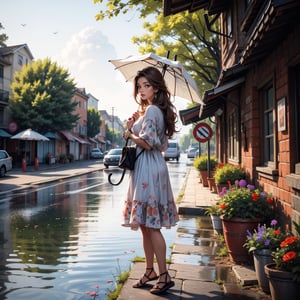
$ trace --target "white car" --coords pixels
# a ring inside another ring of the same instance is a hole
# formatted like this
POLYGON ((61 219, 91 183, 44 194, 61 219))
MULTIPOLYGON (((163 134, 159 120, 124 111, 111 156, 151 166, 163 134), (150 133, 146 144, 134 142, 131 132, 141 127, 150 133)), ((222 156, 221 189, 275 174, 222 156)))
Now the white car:
POLYGON ((12 157, 4 150, 0 150, 0 177, 4 177, 6 173, 12 169, 12 157))
POLYGON ((91 152, 91 158, 96 159, 101 159, 105 156, 104 155, 100 149, 98 148, 93 148, 91 152))
POLYGON ((180 151, 178 143, 175 141, 169 141, 168 143, 168 147, 166 151, 164 152, 163 153, 164 158, 166 161, 170 160, 174 160, 179 161, 180 155, 180 151))

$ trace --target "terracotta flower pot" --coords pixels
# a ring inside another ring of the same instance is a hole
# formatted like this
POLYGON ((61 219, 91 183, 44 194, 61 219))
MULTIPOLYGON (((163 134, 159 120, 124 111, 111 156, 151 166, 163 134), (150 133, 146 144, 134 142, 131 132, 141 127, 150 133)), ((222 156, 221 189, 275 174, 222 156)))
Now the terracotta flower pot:
POLYGON ((211 178, 207 178, 208 184, 208 188, 209 186, 210 191, 215 192, 216 192, 216 185, 213 177, 211 178))
POLYGON ((252 231, 258 227, 256 226, 264 221, 260 218, 239 218, 235 217, 231 218, 227 218, 223 216, 221 216, 223 228, 224 237, 228 252, 230 260, 235 263, 240 264, 248 263, 249 264, 253 264, 253 255, 250 255, 247 249, 243 245, 245 244, 247 237, 247 230, 252 231))
POLYGON ((200 175, 201 181, 204 187, 208 187, 208 180, 207 182, 208 174, 207 176, 208 172, 207 170, 200 170, 199 173, 200 171, 200 175))
POLYGON ((275 268, 275 263, 267 264, 264 268, 266 275, 269 280, 269 284, 272 300, 298 300, 300 293, 300 283, 293 281, 293 273, 279 270, 275 268))

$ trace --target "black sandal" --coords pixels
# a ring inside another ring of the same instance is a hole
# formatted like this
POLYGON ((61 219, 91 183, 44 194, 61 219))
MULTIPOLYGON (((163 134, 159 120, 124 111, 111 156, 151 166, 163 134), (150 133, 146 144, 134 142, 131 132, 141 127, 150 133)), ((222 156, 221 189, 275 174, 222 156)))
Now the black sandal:
POLYGON ((158 276, 157 275, 151 278, 150 276, 153 272, 154 274, 154 269, 152 268, 146 268, 146 270, 151 270, 147 276, 146 272, 141 279, 132 286, 134 288, 142 288, 148 286, 148 284, 147 283, 151 281, 156 280, 160 277, 158 276), (145 281, 143 281, 144 276, 146 278, 148 279, 145 281))
POLYGON ((156 283, 156 285, 149 291, 153 294, 154 294, 158 295, 163 293, 175 285, 174 281, 170 280, 171 281, 167 282, 167 278, 169 277, 171 278, 167 271, 159 275, 161 276, 165 275, 165 281, 161 281, 156 283), (163 284, 161 287, 158 285, 163 284))

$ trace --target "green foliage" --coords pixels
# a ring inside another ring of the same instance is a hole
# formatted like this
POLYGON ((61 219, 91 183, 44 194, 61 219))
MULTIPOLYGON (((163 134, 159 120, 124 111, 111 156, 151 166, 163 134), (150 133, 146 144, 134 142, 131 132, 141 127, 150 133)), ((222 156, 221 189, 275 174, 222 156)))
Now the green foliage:
POLYGON ((214 205, 210 206, 206 208, 205 209, 205 214, 208 215, 220 216, 222 215, 222 211, 219 205, 214 205))
MULTIPOLYGON (((193 164, 195 168, 199 171, 208 170, 208 156, 207 154, 203 154, 198 157, 194 159, 193 164)), ((215 156, 210 156, 210 170, 214 170, 217 165, 217 160, 215 156)))
POLYGON ((225 217, 230 218, 236 217, 241 218, 262 218, 266 219, 271 217, 273 213, 273 201, 271 197, 264 192, 262 192, 258 189, 257 189, 252 185, 247 184, 246 180, 241 180, 238 182, 228 190, 223 190, 220 194, 219 205, 222 211, 222 215, 225 217))
POLYGON ((77 102, 71 102, 72 97, 76 89, 72 79, 69 76, 68 72, 60 67, 56 63, 52 63, 48 58, 44 60, 39 60, 23 67, 21 71, 15 73, 15 81, 11 84, 12 94, 9 103, 14 119, 18 124, 20 129, 25 129, 29 128, 43 133, 49 131, 57 131, 65 129, 70 129, 75 126, 79 116, 74 114, 74 110, 77 106, 77 102))
MULTIPOLYGON (((6 45, 6 41, 8 40, 8 36, 4 33, 1 33, 0 36, 0 47, 5 47, 6 45)), ((0 23, 0 31, 5 29, 3 26, 1 22, 0 23)))
POLYGON ((226 245, 224 236, 221 234, 222 235, 218 235, 219 241, 219 247, 220 249, 217 254, 220 257, 224 257, 228 256, 228 250, 226 245))
POLYGON ((245 178, 245 172, 241 167, 232 165, 230 164, 219 164, 215 171, 214 175, 215 183, 218 184, 235 184, 235 180, 240 180, 245 178))
POLYGON ((201 94, 202 93, 215 85, 219 76, 221 69, 221 56, 219 36, 208 31, 204 19, 204 10, 199 10, 193 13, 186 11, 166 17, 163 14, 163 1, 129 0, 125 2, 121 0, 94 0, 95 3, 105 3, 106 9, 100 10, 96 17, 97 20, 116 17, 121 13, 126 14, 130 12, 138 13, 140 18, 152 17, 150 22, 144 22, 144 28, 146 32, 143 36, 137 37, 133 37, 133 42, 139 46, 139 52, 144 53, 151 52, 161 56, 165 56, 169 50, 172 56, 177 56, 177 60, 182 62, 187 70, 196 81, 201 94))
POLYGON ((128 278, 130 274, 130 271, 126 271, 120 274, 119 275, 117 281, 116 287, 113 291, 109 291, 107 296, 106 300, 114 300, 118 299, 118 297, 124 284, 128 278))
POLYGON ((87 113, 87 136, 90 137, 94 137, 99 133, 101 124, 101 116, 99 111, 98 111, 94 108, 89 107, 87 113))

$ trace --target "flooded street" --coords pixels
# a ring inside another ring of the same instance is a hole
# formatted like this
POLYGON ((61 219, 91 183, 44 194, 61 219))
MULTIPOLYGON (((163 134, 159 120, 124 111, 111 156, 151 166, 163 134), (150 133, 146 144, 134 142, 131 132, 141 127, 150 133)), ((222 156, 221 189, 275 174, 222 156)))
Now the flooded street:
MULTIPOLYGON (((45 300, 62 299, 92 299, 86 292, 91 291, 98 291, 99 295, 98 299, 105 299, 108 289, 113 290, 115 286, 115 281, 120 273, 130 268, 131 260, 136 256, 144 256, 141 244, 141 231, 135 232, 121 226, 124 196, 127 190, 127 175, 120 186, 114 187, 107 183, 107 176, 111 169, 92 173, 28 190, 12 194, 1 200, 0 207, 0 240, 1 244, 0 299, 41 299, 45 300)), ((174 162, 168 163, 175 198, 177 197, 184 182, 186 171, 186 165, 184 161, 178 164, 174 162)), ((169 230, 163 230, 169 248, 174 241, 176 228, 169 230)), ((119 171, 114 170, 116 179, 121 175, 119 171)), ((168 256, 172 252, 168 247, 168 256)))

